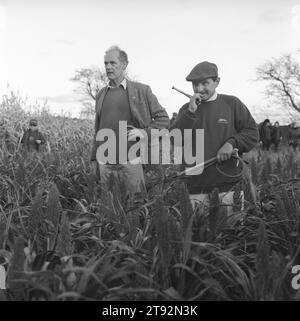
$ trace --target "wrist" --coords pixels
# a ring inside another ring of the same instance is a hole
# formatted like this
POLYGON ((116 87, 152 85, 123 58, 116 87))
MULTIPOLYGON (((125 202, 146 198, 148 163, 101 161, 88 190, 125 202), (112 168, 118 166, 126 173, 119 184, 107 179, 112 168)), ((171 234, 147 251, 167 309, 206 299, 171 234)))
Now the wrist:
POLYGON ((191 111, 192 110, 187 109, 185 114, 186 114, 187 117, 195 119, 196 117, 196 116, 195 112, 191 111))
POLYGON ((231 138, 227 140, 227 143, 231 144, 234 150, 235 147, 236 148, 237 148, 237 144, 235 139, 233 138, 231 138))
POLYGON ((187 110, 191 112, 193 115, 197 109, 197 107, 192 106, 194 105, 189 104, 188 107, 188 109, 187 110))

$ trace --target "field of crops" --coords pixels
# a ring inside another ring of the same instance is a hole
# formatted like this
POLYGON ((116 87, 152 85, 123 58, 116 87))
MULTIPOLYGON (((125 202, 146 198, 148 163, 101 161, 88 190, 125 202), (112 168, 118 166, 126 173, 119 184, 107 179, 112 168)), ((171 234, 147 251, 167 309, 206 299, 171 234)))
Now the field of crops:
POLYGON ((279 152, 263 153, 257 149, 245 156, 249 163, 249 170, 244 170, 245 209, 228 218, 223 215, 215 191, 212 195, 214 205, 206 217, 192 210, 184 184, 180 181, 164 183, 162 179, 167 168, 147 167, 148 196, 135 199, 124 199, 123 187, 111 183, 108 191, 103 191, 92 173, 89 160, 93 130, 93 121, 54 117, 46 112, 39 113, 38 118, 41 129, 50 144, 41 154, 25 154, 18 142, 23 126, 28 124, 29 115, 20 108, 20 102, 9 97, 0 106, 0 119, 6 119, 9 133, 13 140, 10 146, 0 148, 0 263, 2 279, 0 283, 7 288, 0 290, 1 300, 300 300, 300 291, 293 290, 291 283, 293 276, 291 267, 300 263, 300 157, 286 147, 279 152), (154 185, 158 178, 162 182, 154 185), (7 279, 3 280, 4 271, 7 279))

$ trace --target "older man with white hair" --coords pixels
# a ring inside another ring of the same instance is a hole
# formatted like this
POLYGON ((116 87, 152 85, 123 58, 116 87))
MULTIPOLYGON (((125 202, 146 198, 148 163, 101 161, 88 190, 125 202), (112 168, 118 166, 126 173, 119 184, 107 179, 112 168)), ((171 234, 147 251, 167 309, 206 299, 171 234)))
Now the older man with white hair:
POLYGON ((150 136, 151 129, 160 129, 167 128, 169 124, 169 118, 167 113, 164 108, 160 105, 156 97, 152 92, 150 86, 140 83, 131 81, 125 77, 125 73, 128 63, 128 57, 125 51, 116 46, 108 49, 105 53, 104 62, 107 76, 109 80, 109 84, 105 87, 101 89, 96 98, 95 135, 94 144, 92 152, 91 160, 99 164, 100 179, 103 183, 107 183, 108 177, 112 174, 119 181, 124 183, 129 193, 132 194, 145 191, 145 184, 143 170, 141 160, 136 159, 134 164, 127 158, 124 163, 124 156, 119 154, 125 140, 119 135, 120 125, 121 121, 127 123, 128 133, 128 150, 134 140, 143 139, 146 133, 150 136), (115 146, 111 146, 107 141, 97 141, 97 136, 100 130, 108 130, 112 130, 115 135, 115 146), (109 153, 114 148, 115 162, 107 161, 105 164, 101 159, 99 146, 106 144, 109 153))

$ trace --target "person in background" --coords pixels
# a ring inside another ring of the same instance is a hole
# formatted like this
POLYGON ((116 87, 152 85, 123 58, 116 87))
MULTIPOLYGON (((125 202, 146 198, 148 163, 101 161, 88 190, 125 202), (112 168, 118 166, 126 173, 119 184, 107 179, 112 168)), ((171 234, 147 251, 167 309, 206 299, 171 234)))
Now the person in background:
POLYGON ((289 127, 288 133, 289 145, 290 146, 292 147, 294 151, 297 151, 299 145, 299 141, 300 135, 299 129, 296 123, 297 122, 292 122, 289 127))
POLYGON ((278 151, 278 149, 280 142, 282 138, 281 130, 278 121, 276 121, 272 127, 271 136, 271 141, 274 146, 275 151, 278 151))
POLYGON ((0 123, 0 148, 1 148, 5 147, 9 152, 11 145, 11 137, 8 130, 8 126, 6 121, 5 120, 1 120, 0 123))
POLYGON ((174 123, 176 119, 176 117, 179 115, 175 112, 173 112, 172 117, 170 121, 170 125, 171 127, 174 123))
POLYGON ((38 121, 35 119, 31 119, 29 123, 29 129, 26 130, 21 140, 21 142, 27 151, 30 152, 37 151, 38 153, 41 149, 41 145, 45 144, 47 142, 46 141, 42 133, 39 131, 38 126, 38 121))
POLYGON ((266 150, 268 151, 272 143, 271 138, 271 124, 269 119, 265 119, 261 126, 259 130, 260 141, 262 142, 262 150, 266 150))

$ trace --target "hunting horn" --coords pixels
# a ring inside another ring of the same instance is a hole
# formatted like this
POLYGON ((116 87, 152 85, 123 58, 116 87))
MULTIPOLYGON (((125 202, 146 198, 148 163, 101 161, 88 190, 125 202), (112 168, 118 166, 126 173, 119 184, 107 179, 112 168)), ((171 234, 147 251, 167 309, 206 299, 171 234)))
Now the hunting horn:
POLYGON ((192 96, 180 90, 173 86, 172 89, 173 89, 181 93, 186 96, 186 97, 191 98, 192 96))
MULTIPOLYGON (((191 95, 190 95, 180 90, 173 86, 172 89, 173 89, 181 93, 187 97, 190 98, 193 96, 191 95)), ((196 98, 196 103, 198 107, 201 103, 201 102, 200 98, 196 98)))

